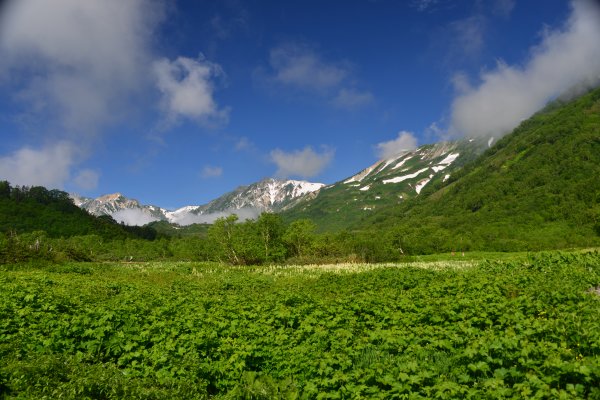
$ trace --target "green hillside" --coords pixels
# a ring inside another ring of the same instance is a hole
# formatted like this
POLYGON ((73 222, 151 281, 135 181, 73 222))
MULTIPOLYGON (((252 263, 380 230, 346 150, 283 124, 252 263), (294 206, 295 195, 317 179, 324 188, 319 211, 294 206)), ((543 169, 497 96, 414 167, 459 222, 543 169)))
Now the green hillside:
POLYGON ((466 249, 511 250, 528 250, 577 246, 592 246, 600 244, 600 89, 596 89, 566 104, 554 103, 529 119, 474 161, 455 174, 445 183, 432 185, 414 200, 373 213, 355 225, 357 230, 385 230, 400 249, 411 252, 434 252, 466 249))
POLYGON ((94 234, 107 239, 120 239, 130 237, 140 237, 151 239, 156 238, 156 231, 150 228, 125 226, 117 224, 111 217, 96 217, 75 206, 67 193, 57 190, 49 190, 43 187, 12 187, 7 181, 0 181, 0 233, 9 234, 19 234, 38 231, 44 231, 50 237, 69 237, 94 234))

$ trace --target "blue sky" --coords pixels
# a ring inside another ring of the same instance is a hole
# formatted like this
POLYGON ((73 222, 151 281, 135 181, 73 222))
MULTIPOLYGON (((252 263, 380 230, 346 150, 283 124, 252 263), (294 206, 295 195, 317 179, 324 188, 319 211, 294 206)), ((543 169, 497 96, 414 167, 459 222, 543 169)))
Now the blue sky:
POLYGON ((93 197, 118 191, 141 202, 170 208, 207 202, 236 187, 268 177, 287 177, 334 183, 394 152, 451 137, 504 134, 550 99, 583 82, 587 87, 600 81, 600 29, 596 2, 583 0, 422 0, 218 1, 102 0, 82 2, 78 0, 20 0, 6 3, 0 11, 0 178, 19 184, 41 184, 93 197))

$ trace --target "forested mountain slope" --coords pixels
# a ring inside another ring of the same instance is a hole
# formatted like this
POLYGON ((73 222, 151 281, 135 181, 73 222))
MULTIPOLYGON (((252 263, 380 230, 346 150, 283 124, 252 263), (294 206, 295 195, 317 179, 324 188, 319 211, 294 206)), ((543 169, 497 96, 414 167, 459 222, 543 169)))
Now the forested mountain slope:
POLYGON ((555 102, 523 123, 477 159, 456 173, 446 182, 424 189, 423 195, 401 205, 387 208, 368 216, 354 226, 357 230, 394 231, 397 247, 422 252, 468 249, 517 250, 599 245, 600 238, 600 89, 596 89, 568 103, 555 102))

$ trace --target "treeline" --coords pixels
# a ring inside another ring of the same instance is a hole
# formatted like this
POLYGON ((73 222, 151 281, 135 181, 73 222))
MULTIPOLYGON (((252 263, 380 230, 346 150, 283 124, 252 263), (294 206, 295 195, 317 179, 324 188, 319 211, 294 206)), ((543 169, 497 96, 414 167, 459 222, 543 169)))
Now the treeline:
POLYGON ((396 261, 408 254, 394 235, 374 235, 370 233, 352 233, 345 231, 334 233, 316 233, 316 225, 311 221, 303 218, 286 225, 278 214, 263 213, 258 219, 239 222, 235 215, 219 219, 209 227, 206 236, 161 237, 150 240, 137 237, 105 238, 97 234, 66 237, 53 237, 43 230, 18 234, 14 232, 0 233, 0 263, 16 263, 32 261, 144 261, 156 260, 207 261, 222 262, 235 265, 246 265, 282 263, 371 262, 396 261))

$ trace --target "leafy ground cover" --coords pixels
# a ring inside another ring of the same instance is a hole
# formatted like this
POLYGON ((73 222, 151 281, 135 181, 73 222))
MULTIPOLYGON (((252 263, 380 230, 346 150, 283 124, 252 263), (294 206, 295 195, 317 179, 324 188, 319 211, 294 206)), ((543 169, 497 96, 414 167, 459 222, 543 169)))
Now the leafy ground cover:
POLYGON ((0 398, 143 398, 147 399, 240 398, 252 399, 303 398, 311 399, 372 398, 392 399, 453 398, 600 398, 600 296, 589 290, 600 285, 600 252, 579 253, 539 253, 492 261, 472 259, 430 259, 401 264, 370 265, 233 267, 207 263, 73 263, 61 265, 0 265, 0 398))

